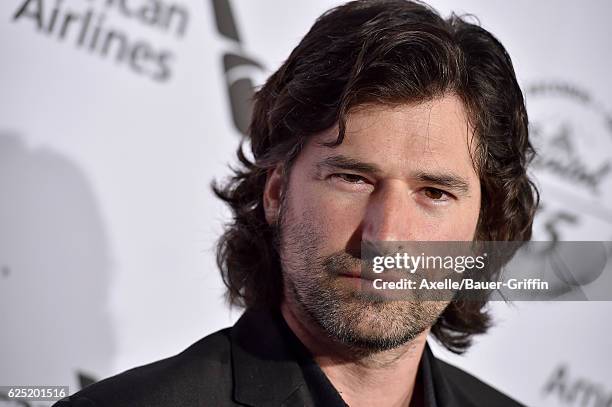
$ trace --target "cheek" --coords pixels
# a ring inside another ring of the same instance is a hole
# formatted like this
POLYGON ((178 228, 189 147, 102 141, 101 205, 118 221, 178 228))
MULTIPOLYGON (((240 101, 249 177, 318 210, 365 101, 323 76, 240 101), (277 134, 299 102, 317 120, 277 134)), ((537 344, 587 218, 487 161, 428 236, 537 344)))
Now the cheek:
POLYGON ((477 201, 472 201, 458 208, 456 212, 448 223, 449 227, 445 228, 447 236, 439 240, 458 241, 466 241, 474 239, 479 216, 480 207, 479 196, 477 201))
POLYGON ((435 214, 423 214, 426 216, 418 217, 422 220, 413 223, 414 229, 414 240, 457 241, 468 241, 474 239, 479 218, 480 204, 480 195, 476 196, 470 197, 460 202, 455 202, 450 207, 435 214))
POLYGON ((325 237, 332 240, 347 240, 358 227, 365 211, 364 206, 359 199, 350 199, 337 194, 333 194, 323 185, 304 185, 304 187, 294 195, 294 207, 296 210, 296 215, 307 217, 309 225, 318 230, 321 238, 325 237))

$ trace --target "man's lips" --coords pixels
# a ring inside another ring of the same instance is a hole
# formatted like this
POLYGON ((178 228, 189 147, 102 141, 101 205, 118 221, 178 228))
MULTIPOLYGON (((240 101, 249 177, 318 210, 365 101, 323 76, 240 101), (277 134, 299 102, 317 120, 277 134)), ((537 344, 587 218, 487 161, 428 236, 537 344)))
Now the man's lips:
POLYGON ((375 273, 371 270, 364 266, 365 271, 360 267, 350 270, 346 270, 339 273, 338 275, 344 277, 357 279, 361 279, 367 281, 382 280, 391 282, 395 281, 399 281, 403 278, 407 277, 406 273, 398 270, 391 270, 381 273, 375 273))
POLYGON ((361 279, 365 280, 372 281, 375 279, 373 276, 369 276, 364 274, 363 275, 360 269, 359 271, 355 272, 343 272, 339 274, 339 276, 357 279, 361 279))
POLYGON ((370 281, 381 278, 381 275, 375 273, 370 270, 365 266, 358 266, 352 269, 347 270, 343 270, 339 275, 345 277, 365 280, 370 281))

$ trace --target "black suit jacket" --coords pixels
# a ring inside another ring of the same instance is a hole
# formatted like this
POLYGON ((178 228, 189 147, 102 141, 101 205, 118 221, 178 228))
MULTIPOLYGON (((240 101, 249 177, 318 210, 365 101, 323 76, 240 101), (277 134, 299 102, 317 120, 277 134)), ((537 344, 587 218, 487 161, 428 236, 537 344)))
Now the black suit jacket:
MULTIPOLYGON (((89 386, 70 397, 56 403, 54 407, 100 407, 225 406, 283 407, 302 406, 330 406, 344 403, 331 384, 286 325, 280 314, 247 310, 235 325, 212 334, 200 340, 178 355, 127 371, 89 386)), ((427 406, 444 407, 465 407, 482 406, 491 407, 522 406, 520 404, 459 369, 436 359, 427 345, 419 369, 419 376, 424 385, 424 394, 427 406)))

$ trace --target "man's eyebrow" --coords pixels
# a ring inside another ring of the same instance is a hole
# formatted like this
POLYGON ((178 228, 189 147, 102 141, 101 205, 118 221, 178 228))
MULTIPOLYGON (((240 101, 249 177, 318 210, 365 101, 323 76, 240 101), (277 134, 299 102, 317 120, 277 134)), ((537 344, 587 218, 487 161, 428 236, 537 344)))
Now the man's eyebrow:
POLYGON ((451 173, 418 172, 414 174, 414 178, 423 183, 428 183, 447 188, 456 192, 465 194, 469 192, 469 184, 466 179, 458 175, 451 173))
POLYGON ((382 173, 382 171, 376 164, 364 162, 341 154, 326 157, 316 164, 317 169, 320 170, 325 167, 335 169, 339 169, 350 170, 367 174, 376 175, 382 173))

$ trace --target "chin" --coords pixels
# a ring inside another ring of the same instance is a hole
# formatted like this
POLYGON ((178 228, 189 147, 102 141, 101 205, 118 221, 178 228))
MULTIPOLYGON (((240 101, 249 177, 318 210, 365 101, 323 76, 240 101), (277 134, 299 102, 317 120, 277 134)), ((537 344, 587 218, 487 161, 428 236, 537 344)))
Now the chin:
POLYGON ((335 310, 319 316, 319 323, 329 335, 344 344, 352 347, 370 351, 381 351, 393 349, 412 341, 434 323, 444 308, 438 303, 436 307, 424 303, 395 301, 391 302, 369 302, 362 299, 353 298, 352 300, 336 304, 335 310))

